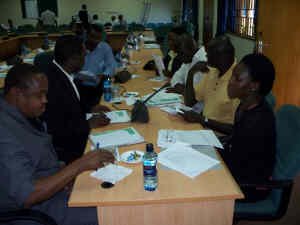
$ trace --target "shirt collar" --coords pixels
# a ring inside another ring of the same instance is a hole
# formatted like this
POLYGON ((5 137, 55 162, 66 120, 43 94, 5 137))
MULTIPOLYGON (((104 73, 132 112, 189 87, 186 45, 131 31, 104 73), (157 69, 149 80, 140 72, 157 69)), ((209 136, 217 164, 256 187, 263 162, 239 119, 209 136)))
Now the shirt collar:
POLYGON ((63 69, 61 65, 56 62, 55 59, 53 59, 53 63, 66 75, 69 79, 73 80, 73 76, 71 75, 63 69))

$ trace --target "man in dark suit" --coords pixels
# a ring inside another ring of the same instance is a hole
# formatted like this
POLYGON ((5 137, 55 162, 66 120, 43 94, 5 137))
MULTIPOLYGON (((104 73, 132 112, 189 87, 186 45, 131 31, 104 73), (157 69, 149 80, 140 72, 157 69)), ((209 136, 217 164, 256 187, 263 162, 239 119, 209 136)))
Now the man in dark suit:
POLYGON ((89 29, 89 24, 90 20, 89 15, 87 10, 87 6, 84 4, 83 3, 81 9, 78 14, 79 18, 82 23, 84 28, 88 31, 89 29))
MULTIPOLYGON (((43 118, 46 122, 48 127, 48 132, 53 136, 53 143, 56 149, 59 159, 67 163, 69 163, 78 158, 83 154, 86 144, 90 129, 100 126, 106 125, 109 123, 109 119, 101 112, 97 116, 93 116, 90 120, 86 120, 84 102, 80 101, 80 95, 73 80, 73 74, 74 74, 81 70, 84 63, 85 49, 81 40, 74 36, 62 36, 57 40, 54 52, 54 59, 50 64, 48 68, 45 72, 48 78, 49 85, 48 96, 48 103, 43 118)), ((97 110, 106 109, 100 106, 97 110)))

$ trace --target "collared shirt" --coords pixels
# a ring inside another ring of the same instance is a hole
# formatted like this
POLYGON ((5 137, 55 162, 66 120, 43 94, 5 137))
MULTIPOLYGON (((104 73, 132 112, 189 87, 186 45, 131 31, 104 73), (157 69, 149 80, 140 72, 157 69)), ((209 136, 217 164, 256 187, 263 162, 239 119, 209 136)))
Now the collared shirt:
POLYGON ((34 182, 43 177, 47 177, 52 175, 59 171, 60 167, 55 150, 52 144, 51 136, 46 133, 35 128, 31 124, 17 108, 7 103, 1 95, 0 100, 0 166, 1 170, 0 177, 1 182, 0 201, 0 210, 18 209, 22 208, 25 202, 34 190, 34 182))
POLYGON ((85 57, 85 63, 82 69, 82 71, 88 71, 92 76, 96 76, 100 74, 107 74, 111 76, 114 75, 115 71, 117 67, 117 63, 114 57, 111 47, 105 42, 100 42, 94 50, 88 53, 85 57))
POLYGON ((54 12, 50 11, 51 10, 47 10, 41 13, 41 19, 43 23, 43 25, 55 25, 55 21, 56 21, 55 17, 56 17, 54 12))
POLYGON ((73 87, 74 90, 79 100, 80 100, 80 95, 78 90, 74 82, 74 80, 73 76, 68 73, 54 60, 53 61, 53 62, 66 76, 70 82, 73 87))
POLYGON ((172 71, 172 68, 174 60, 177 55, 177 53, 172 50, 171 49, 168 53, 168 54, 170 57, 170 61, 169 61, 167 70, 170 71, 172 71))
MULTIPOLYGON (((197 62, 202 61, 207 61, 206 52, 205 53, 205 48, 202 46, 195 54, 193 57, 192 62, 187 64, 183 63, 179 69, 180 70, 177 70, 171 80, 171 86, 175 87, 174 86, 179 83, 180 84, 185 84, 186 82, 187 77, 188 73, 190 70, 197 62)), ((203 76, 204 75, 200 72, 199 72, 194 75, 194 85, 198 83, 199 83, 203 76)))
POLYGON ((219 77, 219 70, 215 68, 210 68, 209 72, 205 74, 202 80, 198 85, 194 85, 195 92, 195 96, 198 101, 203 101, 204 103, 203 115, 209 119, 215 120, 219 122, 233 124, 234 116, 237 107, 239 103, 239 99, 233 99, 233 100, 228 97, 227 88, 229 82, 232 75, 232 70, 236 64, 234 63, 223 76, 219 77))

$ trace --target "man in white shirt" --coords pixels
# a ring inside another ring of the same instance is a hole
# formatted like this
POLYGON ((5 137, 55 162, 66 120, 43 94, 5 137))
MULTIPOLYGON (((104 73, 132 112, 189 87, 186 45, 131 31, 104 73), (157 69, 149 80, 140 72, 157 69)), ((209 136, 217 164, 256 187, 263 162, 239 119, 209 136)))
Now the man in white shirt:
MULTIPOLYGON (((183 63, 179 69, 175 73, 170 82, 171 86, 172 87, 168 88, 168 92, 183 94, 186 81, 189 70, 193 67, 193 65, 200 61, 202 61, 206 62, 207 60, 206 54, 204 46, 202 46, 199 50, 196 43, 192 36, 188 34, 184 34, 181 38, 181 47, 180 51, 183 57, 183 63)), ((199 72, 194 76, 194 82, 195 84, 199 83, 202 78, 202 74, 203 73, 199 72)))
POLYGON ((56 16, 55 13, 48 9, 44 11, 41 14, 41 18, 40 18, 43 24, 43 26, 57 26, 56 16))

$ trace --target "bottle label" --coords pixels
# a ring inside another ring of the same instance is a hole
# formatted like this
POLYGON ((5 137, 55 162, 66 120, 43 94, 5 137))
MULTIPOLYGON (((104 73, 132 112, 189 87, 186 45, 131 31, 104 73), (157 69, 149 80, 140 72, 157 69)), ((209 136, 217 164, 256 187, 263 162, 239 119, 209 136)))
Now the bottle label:
POLYGON ((157 175, 157 171, 156 166, 144 166, 144 171, 143 169, 144 175, 145 176, 155 176, 157 175))

